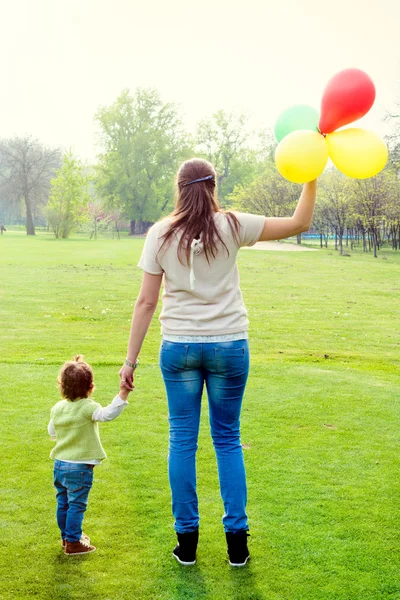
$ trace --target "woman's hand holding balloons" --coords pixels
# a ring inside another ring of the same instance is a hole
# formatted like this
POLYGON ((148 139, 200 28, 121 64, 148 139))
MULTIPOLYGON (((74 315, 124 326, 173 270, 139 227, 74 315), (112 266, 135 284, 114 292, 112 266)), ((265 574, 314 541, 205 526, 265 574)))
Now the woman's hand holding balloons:
POLYGON ((373 177, 383 169, 387 161, 388 155, 386 146, 381 138, 372 132, 361 129, 353 128, 335 131, 340 127, 348 124, 362 117, 369 111, 375 99, 375 86, 367 74, 357 69, 348 69, 339 73, 329 81, 322 98, 320 119, 317 111, 311 107, 303 105, 291 107, 282 113, 275 126, 275 135, 279 144, 276 150, 275 158, 277 169, 283 177, 295 183, 305 183, 311 181, 321 175, 326 166, 329 156, 336 167, 346 175, 357 178, 373 177))

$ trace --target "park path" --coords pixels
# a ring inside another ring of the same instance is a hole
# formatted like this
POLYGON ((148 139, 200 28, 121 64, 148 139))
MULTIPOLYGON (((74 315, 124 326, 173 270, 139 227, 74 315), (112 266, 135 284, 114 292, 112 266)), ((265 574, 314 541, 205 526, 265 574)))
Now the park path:
POLYGON ((311 248, 296 244, 279 242, 277 241, 267 241, 263 242, 257 242, 254 246, 248 247, 244 247, 244 249, 251 249, 273 251, 317 251, 318 249, 311 248))

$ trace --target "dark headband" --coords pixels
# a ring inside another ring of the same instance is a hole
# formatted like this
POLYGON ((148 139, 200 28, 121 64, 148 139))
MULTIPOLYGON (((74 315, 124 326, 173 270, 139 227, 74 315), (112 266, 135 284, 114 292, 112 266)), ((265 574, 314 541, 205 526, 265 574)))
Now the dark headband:
POLYGON ((201 178, 190 181, 188 183, 184 184, 184 187, 195 183, 213 179, 213 175, 211 175, 201 178))

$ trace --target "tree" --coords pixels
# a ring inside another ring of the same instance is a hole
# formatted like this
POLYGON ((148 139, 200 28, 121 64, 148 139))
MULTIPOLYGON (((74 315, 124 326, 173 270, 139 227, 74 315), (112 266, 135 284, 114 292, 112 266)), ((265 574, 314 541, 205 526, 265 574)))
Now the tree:
POLYGON ((97 198, 92 198, 87 205, 85 212, 85 218, 83 222, 80 226, 79 230, 89 234, 89 239, 97 239, 97 235, 110 235, 114 238, 115 234, 119 240, 120 238, 120 215, 117 209, 112 210, 105 208, 103 202, 97 198))
POLYGON ((385 214, 385 220, 387 228, 388 239, 391 241, 392 249, 396 250, 400 249, 400 184, 397 169, 393 168, 389 168, 385 170, 386 188, 386 194, 384 206, 385 214))
POLYGON ((219 194, 223 205, 227 197, 233 190, 236 184, 240 183, 244 175, 254 164, 254 154, 247 150, 245 146, 251 134, 247 127, 248 118, 245 114, 236 115, 219 110, 211 118, 200 121, 197 129, 196 142, 196 152, 211 162, 217 171, 219 194))
POLYGON ((358 226, 362 233, 364 250, 368 251, 367 244, 373 247, 374 257, 377 257, 377 252, 382 242, 381 232, 385 221, 385 206, 387 197, 390 193, 390 186, 388 173, 385 170, 375 177, 369 179, 359 180, 350 180, 349 185, 349 189, 352 195, 355 207, 355 215, 358 226))
POLYGON ((51 182, 51 189, 47 212, 49 223, 52 228, 56 238, 68 238, 71 233, 85 217, 85 208, 90 198, 88 191, 88 177, 83 174, 84 167, 79 159, 69 152, 64 155, 62 167, 56 172, 56 176, 51 182))
POLYGON ((175 105, 162 102, 158 92, 153 89, 138 89, 132 97, 125 89, 113 105, 99 109, 95 117, 100 127, 100 140, 104 151, 99 156, 96 182, 98 191, 110 209, 118 208, 131 221, 131 233, 141 233, 145 223, 155 221, 167 210, 172 209, 173 193, 173 178, 180 161, 187 156, 188 139, 183 131, 181 122, 175 105))
POLYGON ((386 141, 388 145, 389 149, 389 164, 399 172, 400 166, 400 99, 398 99, 394 110, 386 113, 385 120, 387 122, 391 125, 391 132, 386 137, 386 141))
POLYGON ((329 209, 327 203, 318 197, 315 207, 311 226, 315 231, 319 233, 320 239, 320 247, 322 248, 324 244, 327 249, 328 246, 329 234, 331 230, 330 221, 329 209))
POLYGON ((60 150, 47 148, 34 138, 27 136, 0 140, 0 193, 11 203, 18 203, 22 198, 24 203, 26 212, 26 227, 27 235, 35 235, 34 213, 40 204, 45 204, 48 198, 51 180, 54 176, 55 171, 60 165, 60 150))
POLYGON ((329 169, 321 176, 320 180, 321 198, 320 202, 323 207, 319 214, 323 212, 329 224, 334 231, 339 242, 339 249, 341 256, 343 253, 343 238, 346 227, 349 227, 353 213, 353 209, 351 199, 351 195, 349 192, 348 179, 336 169, 329 169))
POLYGON ((261 214, 268 217, 282 217, 291 216, 298 201, 300 193, 299 186, 288 181, 281 177, 277 171, 272 161, 269 161, 266 165, 263 173, 257 177, 248 185, 240 185, 236 186, 233 192, 228 198, 234 207, 240 210, 257 214, 261 214))

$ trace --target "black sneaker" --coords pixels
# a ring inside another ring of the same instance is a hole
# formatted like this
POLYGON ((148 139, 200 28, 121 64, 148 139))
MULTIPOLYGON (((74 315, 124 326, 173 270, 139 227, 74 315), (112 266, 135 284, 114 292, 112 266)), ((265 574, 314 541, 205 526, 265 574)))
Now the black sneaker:
POLYGON ((173 555, 180 564, 187 566, 194 565, 196 562, 196 550, 197 548, 199 531, 195 529, 195 531, 183 534, 177 533, 178 543, 173 551, 173 555))
POLYGON ((250 535, 244 530, 234 533, 230 532, 225 534, 228 547, 229 565, 235 567, 241 567, 246 564, 250 557, 247 545, 247 537, 250 535))

